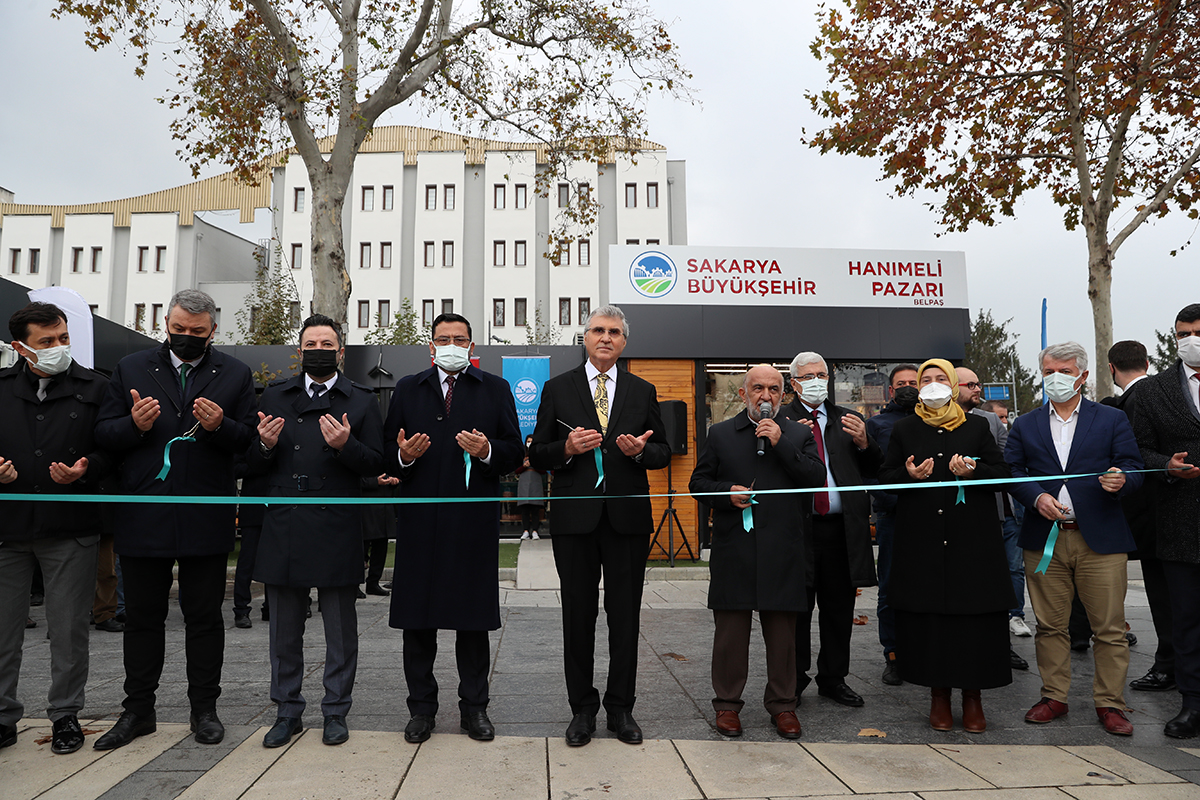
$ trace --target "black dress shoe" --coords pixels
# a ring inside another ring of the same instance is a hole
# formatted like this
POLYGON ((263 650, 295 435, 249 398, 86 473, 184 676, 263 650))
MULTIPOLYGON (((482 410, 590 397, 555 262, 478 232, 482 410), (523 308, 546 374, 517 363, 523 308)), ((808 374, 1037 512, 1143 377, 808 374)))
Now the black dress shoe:
POLYGON ((431 715, 422 715, 418 714, 413 716, 406 726, 404 733, 404 737, 407 742, 415 744, 423 742, 429 739, 432 731, 436 723, 435 717, 431 715))
POLYGON ((97 739, 93 746, 95 750, 111 750, 127 745, 136 738, 156 732, 156 718, 153 712, 145 716, 138 716, 126 710, 110 730, 97 739))
POLYGON ((216 744, 222 741, 225 733, 224 727, 218 718, 215 710, 205 710, 191 713, 190 726, 195 735, 196 742, 203 744, 216 744))
POLYGON ((1023 658, 1010 646, 1010 665, 1011 669, 1020 670, 1028 670, 1029 666, 1028 662, 1023 658))
POLYGON ((851 707, 861 707, 865 704, 863 698, 846 684, 842 683, 827 687, 818 687, 818 694, 833 700, 843 705, 851 707))
POLYGON ((30 600, 30 606, 40 606, 44 605, 44 594, 32 594, 30 600))
POLYGON ((261 610, 261 620, 265 622, 270 620, 270 616, 269 607, 263 606, 261 610))
POLYGON ((18 732, 15 725, 7 725, 0 722, 0 748, 4 748, 13 745, 17 742, 18 732))
POLYGON ((895 660, 891 659, 886 662, 885 668, 882 674, 882 681, 885 685, 896 686, 901 685, 904 683, 895 660))
POLYGON ((52 753, 57 754, 69 754, 77 751, 83 746, 84 736, 76 716, 71 714, 54 721, 52 737, 52 753))
POLYGON ((120 611, 115 615, 114 619, 123 624, 127 621, 126 613, 124 611, 120 611))
POLYGON ((114 617, 95 624, 95 629, 100 631, 111 632, 123 632, 125 629, 125 625, 118 621, 114 617))
POLYGON ((356 599, 365 599, 368 595, 360 588, 356 587, 356 599))
POLYGON ((292 737, 302 731, 302 720, 297 717, 278 717, 274 724, 264 737, 263 746, 267 748, 277 748, 286 745, 292 737))
POLYGON ((579 713, 574 715, 566 730, 566 741, 569 746, 576 747, 587 745, 591 740, 591 733, 595 731, 596 727, 595 714, 579 713))
POLYGON ((485 711, 463 713, 460 722, 461 729, 466 732, 471 739, 482 741, 492 741, 495 736, 495 729, 485 711))
POLYGON ((368 595, 381 596, 387 596, 391 593, 387 589, 383 588, 378 582, 367 583, 366 592, 368 595))
POLYGON ((324 729, 322 739, 322 743, 326 745, 339 745, 347 741, 349 737, 349 731, 343 715, 328 715, 324 717, 324 729))
POLYGON ((1183 708, 1178 715, 1166 723, 1164 727, 1164 734, 1173 738, 1193 738, 1200 734, 1200 710, 1183 708))
POLYGON ((1090 639, 1084 638, 1082 639, 1072 639, 1071 644, 1071 650, 1078 652, 1083 652, 1089 649, 1090 643, 1090 639))
POLYGON ((253 624, 249 616, 249 611, 241 613, 235 613, 234 618, 234 627, 241 629, 249 629, 253 627, 253 624))
POLYGON ((1176 688, 1176 682, 1173 676, 1151 669, 1142 677, 1130 682, 1130 688, 1140 691, 1159 692, 1168 691, 1176 688))
POLYGON ((643 736, 642 731, 632 716, 631 712, 624 711, 620 712, 608 712, 607 729, 617 734, 617 738, 624 743, 636 745, 643 743, 643 736))

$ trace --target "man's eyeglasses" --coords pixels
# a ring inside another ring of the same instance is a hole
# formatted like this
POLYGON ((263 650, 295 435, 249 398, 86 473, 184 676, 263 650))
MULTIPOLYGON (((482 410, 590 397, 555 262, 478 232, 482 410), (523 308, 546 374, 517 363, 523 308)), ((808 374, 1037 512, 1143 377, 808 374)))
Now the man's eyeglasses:
POLYGON ((433 343, 438 346, 446 346, 452 344, 461 347, 467 347, 471 342, 470 337, 460 336, 454 337, 440 336, 433 339, 433 343))
POLYGON ((828 373, 822 372, 810 373, 794 377, 792 380, 796 382, 801 382, 813 379, 814 378, 827 381, 829 377, 828 373))
POLYGON ((619 328, 606 328, 598 326, 588 329, 588 332, 598 337, 604 336, 606 334, 613 338, 616 338, 624 335, 623 329, 619 328))
POLYGON ((965 382, 960 384, 959 386, 974 390, 980 388, 982 384, 978 382, 965 382))

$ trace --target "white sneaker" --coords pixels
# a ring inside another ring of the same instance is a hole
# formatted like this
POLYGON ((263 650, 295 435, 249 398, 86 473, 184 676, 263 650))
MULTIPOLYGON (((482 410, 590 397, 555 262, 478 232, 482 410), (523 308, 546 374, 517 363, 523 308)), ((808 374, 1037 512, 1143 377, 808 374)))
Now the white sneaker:
POLYGON ((521 536, 521 540, 526 540, 530 539, 530 532, 528 531, 524 531, 521 536))
POLYGON ((1032 632, 1022 617, 1011 617, 1009 623, 1010 633, 1019 637, 1028 637, 1032 636, 1032 632))
POLYGON ((540 537, 536 531, 533 531, 531 535, 532 540, 539 540, 540 537))

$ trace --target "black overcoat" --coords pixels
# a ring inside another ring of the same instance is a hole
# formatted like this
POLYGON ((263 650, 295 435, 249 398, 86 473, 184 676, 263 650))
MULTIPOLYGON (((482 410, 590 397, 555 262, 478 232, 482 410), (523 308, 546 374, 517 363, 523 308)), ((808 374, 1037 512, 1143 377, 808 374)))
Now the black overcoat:
MULTIPOLYGON (((167 343, 125 357, 118 364, 109 383, 95 428, 98 445, 121 456, 120 491, 125 494, 167 496, 236 496, 235 457, 244 453, 254 437, 257 422, 252 374, 244 363, 210 348, 187 380, 186 397, 182 397, 178 374, 171 362, 167 343), (220 405, 224 416, 222 426, 212 433, 198 427, 193 442, 176 442, 170 449, 171 470, 163 481, 158 479, 167 442, 188 432, 197 422, 191 407, 198 396, 220 405), (136 389, 141 397, 155 397, 162 412, 144 436, 133 422, 131 389, 136 389)), ((235 504, 119 504, 115 514, 115 551, 122 556, 179 558, 231 552, 235 543, 235 504)))
MULTIPOLYGON (((401 496, 419 498, 500 497, 500 477, 513 471, 524 459, 524 446, 509 384, 501 378, 472 366, 458 374, 450 411, 446 414, 438 367, 400 379, 396 386, 385 425, 385 448, 392 463, 388 470, 401 477, 401 496), (464 452, 454 438, 460 432, 475 429, 487 436, 491 447, 490 464, 471 457, 470 483, 467 487, 464 452), (430 436, 430 448, 405 469, 399 465, 396 437, 401 428, 409 438, 420 432, 430 436)), ((390 626, 405 629, 493 630, 500 628, 497 576, 500 502, 455 503, 451 502, 397 505, 396 559, 390 626)))
MULTIPOLYGON (((829 399, 820 407, 827 417, 824 439, 824 445, 829 457, 830 469, 838 486, 862 486, 868 477, 875 477, 884 456, 880 447, 868 434, 868 446, 860 451, 852 438, 842 428, 842 418, 847 415, 862 416, 853 410, 833 404, 829 399)), ((870 496, 867 491, 839 491, 852 586, 857 587, 875 586, 877 582, 870 526, 870 496)), ((798 397, 780 411, 793 421, 812 420, 811 412, 798 397)), ((810 566, 813 564, 811 540, 809 545, 810 566)), ((807 495, 810 508, 812 495, 807 495)))
MULTIPOLYGON (((246 455, 250 473, 267 474, 270 497, 361 497, 361 477, 379 475, 383 470, 381 416, 375 393, 340 374, 332 387, 318 398, 311 398, 306 390, 304 374, 267 388, 261 397, 260 412, 285 419, 277 444, 268 455, 263 453, 257 435, 246 455), (318 420, 327 413, 341 422, 346 414, 352 431, 341 451, 334 450, 325 441, 318 420)), ((265 584, 305 588, 358 585, 363 577, 361 505, 289 505, 285 503, 267 506, 252 578, 265 584)))
POLYGON ((898 421, 894 426, 884 464, 879 473, 881 484, 956 481, 948 466, 954 454, 978 459, 976 469, 963 482, 965 503, 957 504, 957 486, 898 490, 891 571, 888 588, 889 605, 908 612, 971 615, 1011 609, 1015 602, 1000 522, 996 514, 995 485, 977 485, 977 480, 1010 478, 1010 471, 984 417, 967 415, 964 423, 953 431, 929 425, 916 415, 898 421), (933 474, 924 481, 914 481, 908 474, 904 463, 910 455, 918 465, 928 458, 935 460, 933 474))
MULTIPOLYGON (((711 579, 707 607, 722 610, 761 610, 802 612, 807 609, 805 544, 810 504, 805 494, 759 494, 753 509, 754 526, 748 534, 743 525, 743 510, 733 507, 728 495, 698 498, 713 509, 714 519, 710 561, 711 579)), ((744 410, 735 417, 713 426, 688 484, 691 492, 729 492, 735 483, 759 490, 815 487, 823 485, 826 471, 818 456, 814 436, 805 425, 780 418, 781 437, 779 443, 757 456, 756 426, 744 410)))
MULTIPOLYGON (((74 362, 50 383, 44 400, 38 401, 38 377, 29 372, 26 360, 20 359, 16 364, 0 373, 0 407, 4 410, 5 424, 0 427, 0 457, 12 461, 19 475, 12 483, 0 484, 0 494, 87 494, 96 492, 100 479, 114 468, 114 458, 97 448, 94 435, 95 424, 107 384, 103 376, 74 362), (81 457, 88 457, 88 470, 83 479, 61 486, 50 478, 49 468, 53 461, 73 466, 81 457)), ((0 529, 0 541, 25 541, 53 538, 74 538, 94 536, 102 533, 96 504, 13 501, 0 504, 4 522, 0 529)))

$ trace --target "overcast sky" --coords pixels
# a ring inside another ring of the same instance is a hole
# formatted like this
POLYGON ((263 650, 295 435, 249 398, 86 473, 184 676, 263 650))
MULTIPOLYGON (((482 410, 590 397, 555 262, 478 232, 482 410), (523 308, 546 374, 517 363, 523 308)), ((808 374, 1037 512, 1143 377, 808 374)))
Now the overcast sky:
MULTIPOLYGON (((937 236, 936 216, 917 199, 890 197, 876 161, 820 154, 800 145, 801 130, 820 127, 802 95, 824 86, 826 72, 808 51, 816 30, 816 3, 775 0, 754 3, 754 13, 712 0, 649 0, 660 17, 666 21, 693 76, 698 104, 656 100, 649 114, 650 138, 668 147, 669 158, 687 161, 689 238, 691 245, 964 250, 972 314, 989 308, 997 320, 1012 318, 1023 360, 1032 367, 1039 347, 1041 299, 1049 298, 1049 340, 1077 339, 1093 352, 1091 312, 1087 296, 1087 252, 1082 230, 1066 232, 1061 210, 1039 194, 1019 206, 1017 219, 966 233, 937 236)), ((0 86, 0 185, 16 193, 17 202, 66 204, 117 199, 179 185, 193 179, 168 131, 171 114, 154 100, 172 87, 166 69, 152 62, 146 80, 133 77, 133 62, 114 47, 95 54, 83 44, 82 27, 76 20, 51 21, 46 0, 0 1, 0 53, 4 54, 9 77, 0 86)), ((1169 252, 1196 235, 1196 223, 1179 215, 1142 226, 1122 247, 1114 264, 1113 305, 1115 338, 1137 338, 1152 347, 1154 329, 1170 329, 1175 313, 1188 302, 1200 302, 1200 248, 1189 248, 1173 258, 1169 252)), ((445 128, 441 121, 399 111, 381 124, 417 124, 445 128)))

